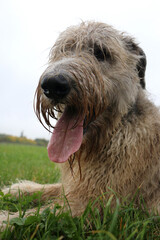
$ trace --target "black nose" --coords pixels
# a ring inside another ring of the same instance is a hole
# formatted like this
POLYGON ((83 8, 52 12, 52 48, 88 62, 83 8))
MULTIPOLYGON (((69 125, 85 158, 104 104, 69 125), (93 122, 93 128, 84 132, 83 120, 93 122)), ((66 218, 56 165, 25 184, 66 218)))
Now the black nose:
POLYGON ((58 74, 60 75, 52 76, 46 76, 42 79, 41 84, 41 88, 42 88, 44 93, 48 98, 53 99, 61 99, 67 96, 70 90, 70 86, 68 81, 64 75, 58 74))

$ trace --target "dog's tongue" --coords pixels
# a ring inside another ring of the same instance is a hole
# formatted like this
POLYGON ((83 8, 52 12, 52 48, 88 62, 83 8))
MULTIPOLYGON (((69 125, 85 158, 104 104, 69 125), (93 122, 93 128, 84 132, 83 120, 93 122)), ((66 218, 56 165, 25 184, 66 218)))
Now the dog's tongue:
POLYGON ((57 123, 54 130, 48 145, 48 155, 51 161, 57 162, 60 163, 67 161, 69 157, 79 149, 81 145, 83 136, 83 120, 74 127, 76 120, 76 116, 73 117, 67 114, 67 110, 65 110, 63 114, 57 123))

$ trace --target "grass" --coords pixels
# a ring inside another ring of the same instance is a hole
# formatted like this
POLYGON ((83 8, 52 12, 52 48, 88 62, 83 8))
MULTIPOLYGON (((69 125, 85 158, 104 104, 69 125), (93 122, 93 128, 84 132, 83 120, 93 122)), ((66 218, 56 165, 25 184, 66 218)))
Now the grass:
MULTIPOLYGON (((69 239, 78 240, 85 239, 90 240, 95 239, 99 240, 103 239, 110 240, 145 240, 160 239, 160 217, 153 214, 149 214, 142 199, 141 200, 141 205, 138 209, 134 204, 134 200, 129 202, 125 201, 121 205, 118 199, 116 199, 116 206, 113 210, 111 206, 113 201, 116 197, 113 193, 107 202, 102 195, 94 202, 90 202, 82 216, 73 218, 70 211, 66 212, 63 206, 56 205, 53 210, 45 209, 42 214, 39 214, 39 210, 41 206, 40 200, 37 204, 37 211, 33 216, 23 217, 27 209, 35 206, 35 199, 40 199, 40 193, 35 194, 32 196, 23 196, 16 199, 9 194, 5 195, 0 191, 0 209, 20 212, 19 213, 19 217, 11 220, 6 230, 0 233, 0 239, 15 240, 45 240, 58 239, 56 240, 69 239), (97 201, 100 205, 102 214, 101 215, 97 207, 97 201)), ((1 185, 14 181, 17 178, 26 178, 29 180, 35 180, 42 183, 58 181, 59 177, 59 173, 54 165, 48 161, 47 154, 45 148, 37 147, 14 145, 4 145, 0 145, 0 169, 1 185), (46 173, 49 175, 45 178, 46 173)), ((65 199, 64 206, 68 203, 65 199)))
POLYGON ((53 183, 58 181, 60 177, 60 173, 59 170, 56 165, 49 160, 47 154, 47 149, 44 147, 28 145, 12 144, 0 144, 0 186, 11 184, 11 183, 16 181, 16 179, 24 179, 34 181, 40 183, 53 183))

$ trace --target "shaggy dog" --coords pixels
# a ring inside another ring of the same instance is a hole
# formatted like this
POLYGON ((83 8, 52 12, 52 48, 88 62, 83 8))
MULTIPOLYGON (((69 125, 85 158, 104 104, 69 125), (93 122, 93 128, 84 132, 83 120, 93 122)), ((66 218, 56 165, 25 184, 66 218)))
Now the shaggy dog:
POLYGON ((52 127, 51 119, 58 119, 48 146, 48 154, 51 161, 59 163, 62 174, 62 183, 46 185, 42 185, 27 181, 23 181, 3 190, 5 193, 9 191, 13 194, 17 195, 19 189, 24 193, 31 194, 37 191, 43 191, 42 199, 48 199, 57 197, 62 194, 63 190, 68 199, 73 216, 82 214, 89 200, 94 199, 102 193, 107 192, 109 187, 121 197, 132 197, 139 187, 139 193, 142 194, 148 208, 160 211, 160 118, 159 109, 148 99, 145 88, 145 78, 146 58, 144 52, 138 45, 133 38, 116 30, 107 24, 94 22, 88 22, 82 23, 78 26, 72 26, 62 33, 52 48, 50 53, 48 66, 41 77, 36 91, 35 106, 37 116, 43 125, 52 127))

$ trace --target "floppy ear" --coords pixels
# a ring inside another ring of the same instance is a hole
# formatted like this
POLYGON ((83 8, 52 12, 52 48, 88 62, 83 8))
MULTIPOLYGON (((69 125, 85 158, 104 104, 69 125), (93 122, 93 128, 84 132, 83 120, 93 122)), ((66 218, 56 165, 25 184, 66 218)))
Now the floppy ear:
POLYGON ((140 80, 140 83, 143 89, 145 89, 145 75, 146 65, 147 63, 146 56, 143 50, 131 39, 128 38, 126 39, 125 40, 127 44, 127 48, 133 53, 139 56, 140 57, 137 66, 138 75, 140 80))

